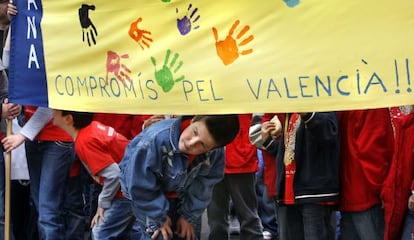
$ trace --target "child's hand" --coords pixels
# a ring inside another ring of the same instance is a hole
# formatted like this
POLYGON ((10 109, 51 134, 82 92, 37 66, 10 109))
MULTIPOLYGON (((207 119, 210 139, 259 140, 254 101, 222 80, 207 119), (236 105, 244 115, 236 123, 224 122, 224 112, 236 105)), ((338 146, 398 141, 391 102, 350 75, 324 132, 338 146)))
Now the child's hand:
POLYGON ((178 220, 177 221, 177 233, 176 233, 179 237, 184 239, 187 240, 195 240, 195 233, 193 225, 191 224, 186 220, 182 217, 180 216, 178 220))
POLYGON ((100 218, 102 222, 106 222, 106 221, 104 217, 104 211, 106 211, 102 208, 99 207, 98 206, 97 211, 94 217, 91 222, 91 228, 92 228, 98 225, 100 218))
POLYGON ((21 145, 26 139, 27 138, 23 135, 19 133, 15 134, 13 134, 6 137, 1 140, 1 142, 3 145, 4 150, 5 152, 9 152, 21 145))
POLYGON ((414 211, 414 193, 409 197, 408 202, 408 206, 409 210, 414 211))
POLYGON ((152 234, 151 239, 152 240, 158 239, 158 235, 161 234, 163 238, 161 238, 165 240, 172 239, 173 237, 173 233, 171 227, 172 223, 170 218, 168 216, 167 219, 163 226, 161 227, 152 234))

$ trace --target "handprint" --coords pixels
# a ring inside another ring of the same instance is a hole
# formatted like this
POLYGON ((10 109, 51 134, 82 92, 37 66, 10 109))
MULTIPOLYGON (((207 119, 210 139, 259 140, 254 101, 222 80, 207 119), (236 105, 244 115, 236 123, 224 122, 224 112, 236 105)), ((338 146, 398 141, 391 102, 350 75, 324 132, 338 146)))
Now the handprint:
POLYGON ((149 42, 154 42, 152 41, 154 40, 146 35, 151 35, 151 32, 150 32, 146 30, 142 30, 138 28, 138 24, 142 21, 142 18, 140 16, 137 20, 131 23, 128 33, 131 38, 138 43, 142 50, 144 50, 144 45, 148 48, 150 47, 149 42))
MULTIPOLYGON (((215 39, 216 50, 218 55, 221 59, 223 61, 224 65, 228 65, 235 61, 239 56, 239 51, 238 46, 243 46, 247 44, 253 40, 255 36, 251 35, 244 39, 238 44, 236 42, 232 35, 233 35, 235 29, 236 29, 240 22, 239 20, 236 20, 233 25, 229 31, 227 36, 224 40, 218 41, 218 36, 217 29, 213 27, 212 29, 215 39)), ((236 38, 239 41, 250 28, 247 24, 239 33, 236 38)), ((249 49, 241 51, 240 55, 246 55, 252 53, 253 51, 252 49, 249 49)))
POLYGON ((120 81, 126 86, 126 84, 125 80, 126 78, 129 82, 132 79, 128 76, 131 72, 131 71, 127 66, 121 63, 121 59, 125 59, 129 58, 129 54, 125 54, 120 56, 116 53, 112 51, 108 51, 107 54, 107 61, 106 66, 107 70, 106 75, 106 84, 107 86, 109 82, 108 79, 108 75, 109 73, 113 73, 117 78, 120 81))
POLYGON ((283 0, 286 4, 287 6, 292 8, 299 4, 300 2, 300 0, 283 0))
MULTIPOLYGON (((192 4, 189 4, 187 11, 187 13, 183 18, 179 19, 177 19, 177 25, 178 29, 181 34, 181 35, 185 35, 189 33, 190 32, 192 28, 192 24, 196 24, 199 19, 200 19, 200 15, 196 15, 198 10, 198 8, 195 8, 191 13, 189 17, 187 16, 190 11, 192 7, 192 4)), ((193 29, 198 29, 200 25, 196 25, 198 26, 193 27, 193 29)), ((176 13, 178 13, 178 8, 176 8, 176 13)))
POLYGON ((169 92, 172 88, 173 87, 175 82, 177 82, 181 81, 185 78, 184 75, 174 80, 174 78, 172 72, 175 74, 180 69, 183 64, 183 61, 179 61, 178 65, 174 68, 174 64, 175 65, 179 55, 178 53, 175 53, 173 58, 169 66, 167 66, 171 52, 172 51, 168 49, 165 56, 164 63, 161 69, 157 71, 156 68, 156 61, 154 57, 151 57, 152 64, 154 65, 155 69, 155 77, 157 84, 161 87, 164 92, 169 92), (175 69, 173 71, 169 70, 173 68, 175 69))
POLYGON ((96 36, 98 35, 96 27, 94 25, 89 17, 89 10, 95 10, 95 5, 92 5, 82 4, 78 11, 80 23, 82 28, 82 41, 85 42, 85 35, 89 46, 91 46, 91 41, 89 40, 92 40, 94 45, 96 44, 96 36))

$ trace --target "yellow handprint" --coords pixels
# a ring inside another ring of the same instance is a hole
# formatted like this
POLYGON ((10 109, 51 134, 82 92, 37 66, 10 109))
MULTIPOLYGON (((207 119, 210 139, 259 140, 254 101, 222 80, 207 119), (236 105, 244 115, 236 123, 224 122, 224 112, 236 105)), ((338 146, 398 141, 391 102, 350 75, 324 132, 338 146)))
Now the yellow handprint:
POLYGON ((244 26, 244 27, 237 35, 235 40, 232 35, 240 22, 239 20, 236 20, 229 31, 227 37, 223 40, 218 41, 218 35, 217 30, 214 26, 212 30, 215 38, 216 51, 218 55, 221 59, 223 61, 224 65, 228 65, 234 62, 239 56, 239 54, 244 55, 251 54, 253 51, 253 49, 244 50, 239 53, 238 47, 246 45, 254 39, 253 35, 248 36, 248 37, 243 39, 238 45, 236 40, 240 40, 246 33, 250 28, 248 25, 244 26))

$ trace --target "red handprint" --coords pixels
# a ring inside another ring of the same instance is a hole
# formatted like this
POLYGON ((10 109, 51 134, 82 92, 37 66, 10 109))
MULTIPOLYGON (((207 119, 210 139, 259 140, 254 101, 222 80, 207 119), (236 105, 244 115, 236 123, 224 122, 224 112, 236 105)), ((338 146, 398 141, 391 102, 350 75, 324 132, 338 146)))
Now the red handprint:
MULTIPOLYGON (((212 29, 215 39, 216 50, 218 55, 221 59, 223 61, 224 65, 228 65, 235 61, 239 56, 239 51, 238 46, 243 46, 247 44, 253 40, 255 36, 251 35, 244 39, 238 44, 236 42, 232 35, 233 35, 235 29, 236 29, 240 22, 239 20, 236 20, 229 31, 227 36, 224 40, 218 41, 218 36, 217 29, 213 27, 212 29)), ((239 40, 243 37, 250 28, 247 24, 237 35, 236 39, 239 40)), ((241 55, 246 55, 252 53, 253 51, 252 49, 248 49, 240 52, 241 55)))
POLYGON ((112 51, 108 51, 107 54, 107 62, 106 66, 107 70, 106 75, 106 84, 107 86, 109 82, 108 79, 108 75, 109 73, 113 73, 119 81, 121 81, 126 87, 126 84, 125 79, 126 79, 131 82, 131 77, 130 79, 129 75, 131 71, 127 66, 121 63, 121 59, 125 59, 130 58, 128 54, 121 55, 121 56, 116 53, 112 51))
POLYGON ((142 21, 142 18, 140 16, 137 20, 131 23, 128 33, 131 38, 138 43, 142 50, 144 50, 144 44, 148 49, 150 46, 149 42, 154 42, 152 41, 154 40, 146 35, 151 35, 151 32, 146 30, 142 30, 138 28, 138 24, 142 21))

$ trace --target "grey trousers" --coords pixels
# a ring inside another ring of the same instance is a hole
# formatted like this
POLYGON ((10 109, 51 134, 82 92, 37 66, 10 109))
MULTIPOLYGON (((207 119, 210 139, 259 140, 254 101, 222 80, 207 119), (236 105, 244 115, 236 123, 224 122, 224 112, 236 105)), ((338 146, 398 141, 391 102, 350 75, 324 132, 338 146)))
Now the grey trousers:
POLYGON ((258 213, 258 203, 255 189, 256 177, 255 173, 244 173, 240 174, 225 174, 224 179, 213 188, 212 200, 207 210, 210 231, 209 240, 229 240, 229 221, 229 204, 231 199, 236 212, 237 217, 240 223, 240 240, 262 240, 263 238, 262 232, 263 228, 258 213))

